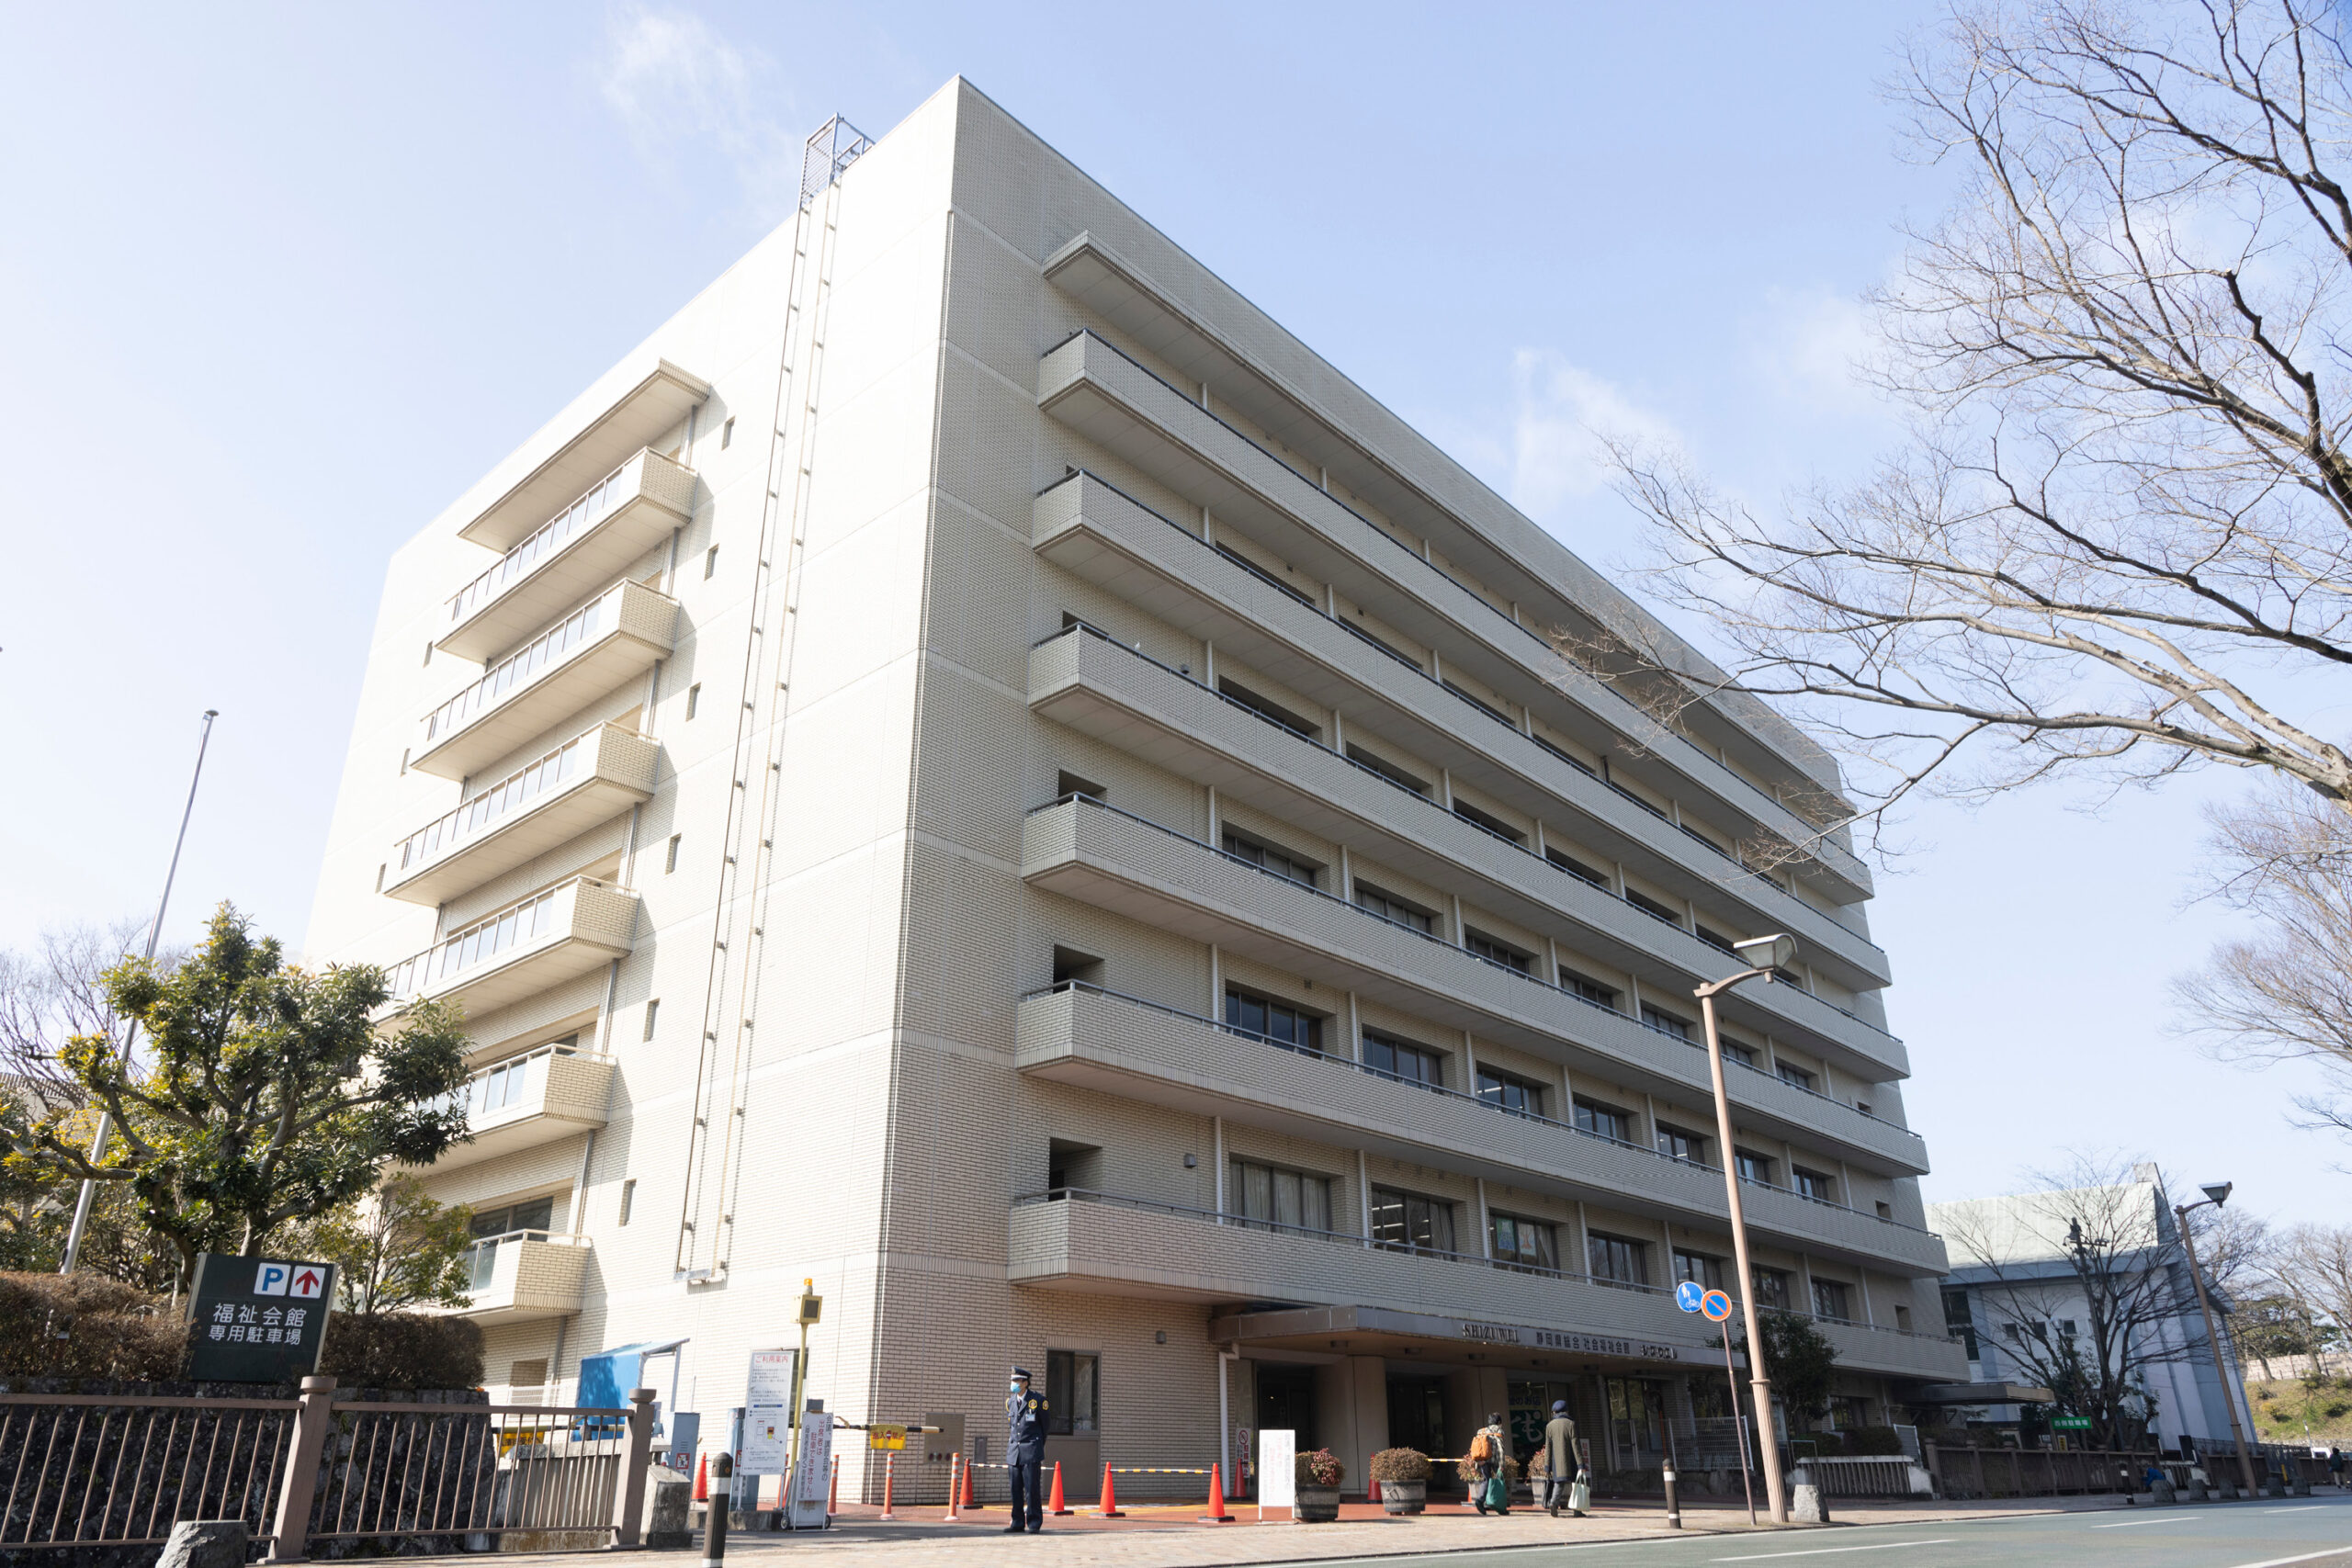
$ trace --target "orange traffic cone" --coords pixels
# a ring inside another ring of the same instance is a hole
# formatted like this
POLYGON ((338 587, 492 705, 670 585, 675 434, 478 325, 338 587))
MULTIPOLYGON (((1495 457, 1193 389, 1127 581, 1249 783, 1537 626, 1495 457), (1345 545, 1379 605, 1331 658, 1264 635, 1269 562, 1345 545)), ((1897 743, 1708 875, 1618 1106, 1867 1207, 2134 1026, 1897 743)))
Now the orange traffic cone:
POLYGON ((1200 1522, 1227 1523, 1233 1521, 1226 1507, 1221 1483, 1221 1463, 1214 1463, 1210 1473, 1208 1512, 1200 1517, 1200 1522))
POLYGON ((974 1480, 974 1465, 967 1461, 963 1467, 963 1488, 960 1507, 969 1510, 977 1510, 978 1506, 977 1502, 974 1480))
POLYGON ((1066 1506, 1060 1461, 1057 1461, 1054 1465, 1046 1511, 1056 1517, 1070 1516, 1074 1511, 1066 1506))
POLYGON ((708 1502, 708 1457, 706 1453, 700 1459, 693 1493, 693 1501, 702 1503, 708 1502))
POLYGON ((951 1472, 947 1511, 945 1517, 946 1522, 956 1522, 959 1518, 957 1508, 958 1496, 961 1490, 960 1454, 951 1455, 951 1472))
POLYGON ((1125 1517, 1117 1507, 1116 1504, 1113 1469, 1106 1461, 1104 1467, 1098 1510, 1099 1517, 1125 1517))

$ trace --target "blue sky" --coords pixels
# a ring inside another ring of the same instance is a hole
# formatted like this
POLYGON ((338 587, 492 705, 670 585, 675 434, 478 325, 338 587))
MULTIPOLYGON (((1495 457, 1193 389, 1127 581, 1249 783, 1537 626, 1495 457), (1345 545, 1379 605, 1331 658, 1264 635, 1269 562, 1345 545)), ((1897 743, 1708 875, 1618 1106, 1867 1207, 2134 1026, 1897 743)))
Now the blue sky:
MULTIPOLYGON (((16 712, 0 781, 0 945, 23 944, 46 924, 143 914, 155 897, 202 708, 223 710, 167 935, 183 940, 222 897, 299 944, 387 554, 790 209, 800 138, 836 110, 876 135, 960 72, 1597 565, 1638 559, 1642 541, 1590 460, 1592 425, 1678 440, 1724 483, 1754 497, 1858 469, 1894 428, 1846 372, 1868 323, 1853 300, 1898 254, 1898 224, 1939 209, 1946 176, 1903 160, 1878 86, 1924 6, 1532 7, 862 6, 25 7, 14 10, 0 140, 0 419, 17 432, 0 654, 16 712)), ((2341 1213, 2349 1150, 2286 1124, 2284 1097, 2309 1075, 2221 1066, 2166 1032, 2165 979, 2195 964, 2228 922, 2184 901, 2199 855, 2199 803, 2241 782, 2205 776, 2103 806, 2051 789, 1974 811, 1924 805, 1873 913, 1898 972, 1889 1008, 1915 1061, 1908 1103, 1938 1165, 1931 1199, 1995 1192, 2084 1145, 2159 1159, 2182 1180, 2233 1177, 2247 1206, 2290 1220, 2341 1213)))

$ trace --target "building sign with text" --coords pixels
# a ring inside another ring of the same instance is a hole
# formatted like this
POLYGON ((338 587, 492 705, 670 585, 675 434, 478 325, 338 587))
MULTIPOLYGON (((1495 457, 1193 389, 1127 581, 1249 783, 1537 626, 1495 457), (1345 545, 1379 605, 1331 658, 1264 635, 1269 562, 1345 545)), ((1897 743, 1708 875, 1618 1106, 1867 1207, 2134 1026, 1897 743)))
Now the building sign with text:
POLYGON ((333 1293, 335 1266, 325 1263, 230 1256, 200 1253, 190 1302, 191 1353, 189 1375, 194 1381, 290 1383, 317 1371, 333 1293))

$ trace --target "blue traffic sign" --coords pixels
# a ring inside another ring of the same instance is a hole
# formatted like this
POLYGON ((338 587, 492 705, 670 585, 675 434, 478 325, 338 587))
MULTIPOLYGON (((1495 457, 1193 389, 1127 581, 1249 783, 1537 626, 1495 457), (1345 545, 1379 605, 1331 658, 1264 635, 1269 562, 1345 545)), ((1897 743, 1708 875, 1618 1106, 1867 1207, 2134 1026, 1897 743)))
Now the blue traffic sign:
POLYGON ((1734 1304, 1727 1293, 1720 1290, 1712 1290, 1705 1292, 1700 1302, 1697 1309, 1712 1321, 1722 1322, 1729 1318, 1734 1309, 1734 1304))
POLYGON ((1684 1280, 1678 1286, 1675 1298, 1678 1306, 1683 1312, 1695 1314, 1701 1312, 1705 1292, 1703 1287, 1697 1281, 1684 1280))

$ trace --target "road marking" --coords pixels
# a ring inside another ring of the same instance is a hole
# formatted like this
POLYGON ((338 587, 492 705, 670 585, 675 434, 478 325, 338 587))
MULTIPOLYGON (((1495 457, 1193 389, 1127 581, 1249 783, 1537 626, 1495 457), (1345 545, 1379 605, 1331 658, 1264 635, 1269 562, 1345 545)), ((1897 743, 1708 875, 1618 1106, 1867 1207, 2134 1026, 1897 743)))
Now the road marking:
POLYGON ((2283 1507, 2277 1507, 2256 1510, 2269 1514, 2302 1511, 2315 1511, 2324 1506, 2315 1504, 2283 1507))
POLYGON ((2290 1564, 2303 1563, 2328 1557, 2341 1557, 2352 1551, 2352 1547, 2338 1546, 2326 1550, 2292 1557, 2266 1560, 2260 1562, 2232 1565, 2232 1568, 2287 1568, 2290 1564))
POLYGON ((2095 1525, 2089 1528, 2098 1529, 2136 1528, 2143 1526, 2188 1522, 2195 1516, 2183 1515, 2171 1517, 2095 1525))
MULTIPOLYGON (((1719 1558, 1711 1561, 1719 1562, 1731 1562, 1760 1561, 1890 1549, 1894 1548, 1952 1543, 1956 1538, 1940 1538, 1935 1540, 1911 1540, 1840 1548, 1823 1549, 1719 1558)), ((2247 1568, 2263 1568, 2263 1565, 2247 1565, 2247 1568)))

